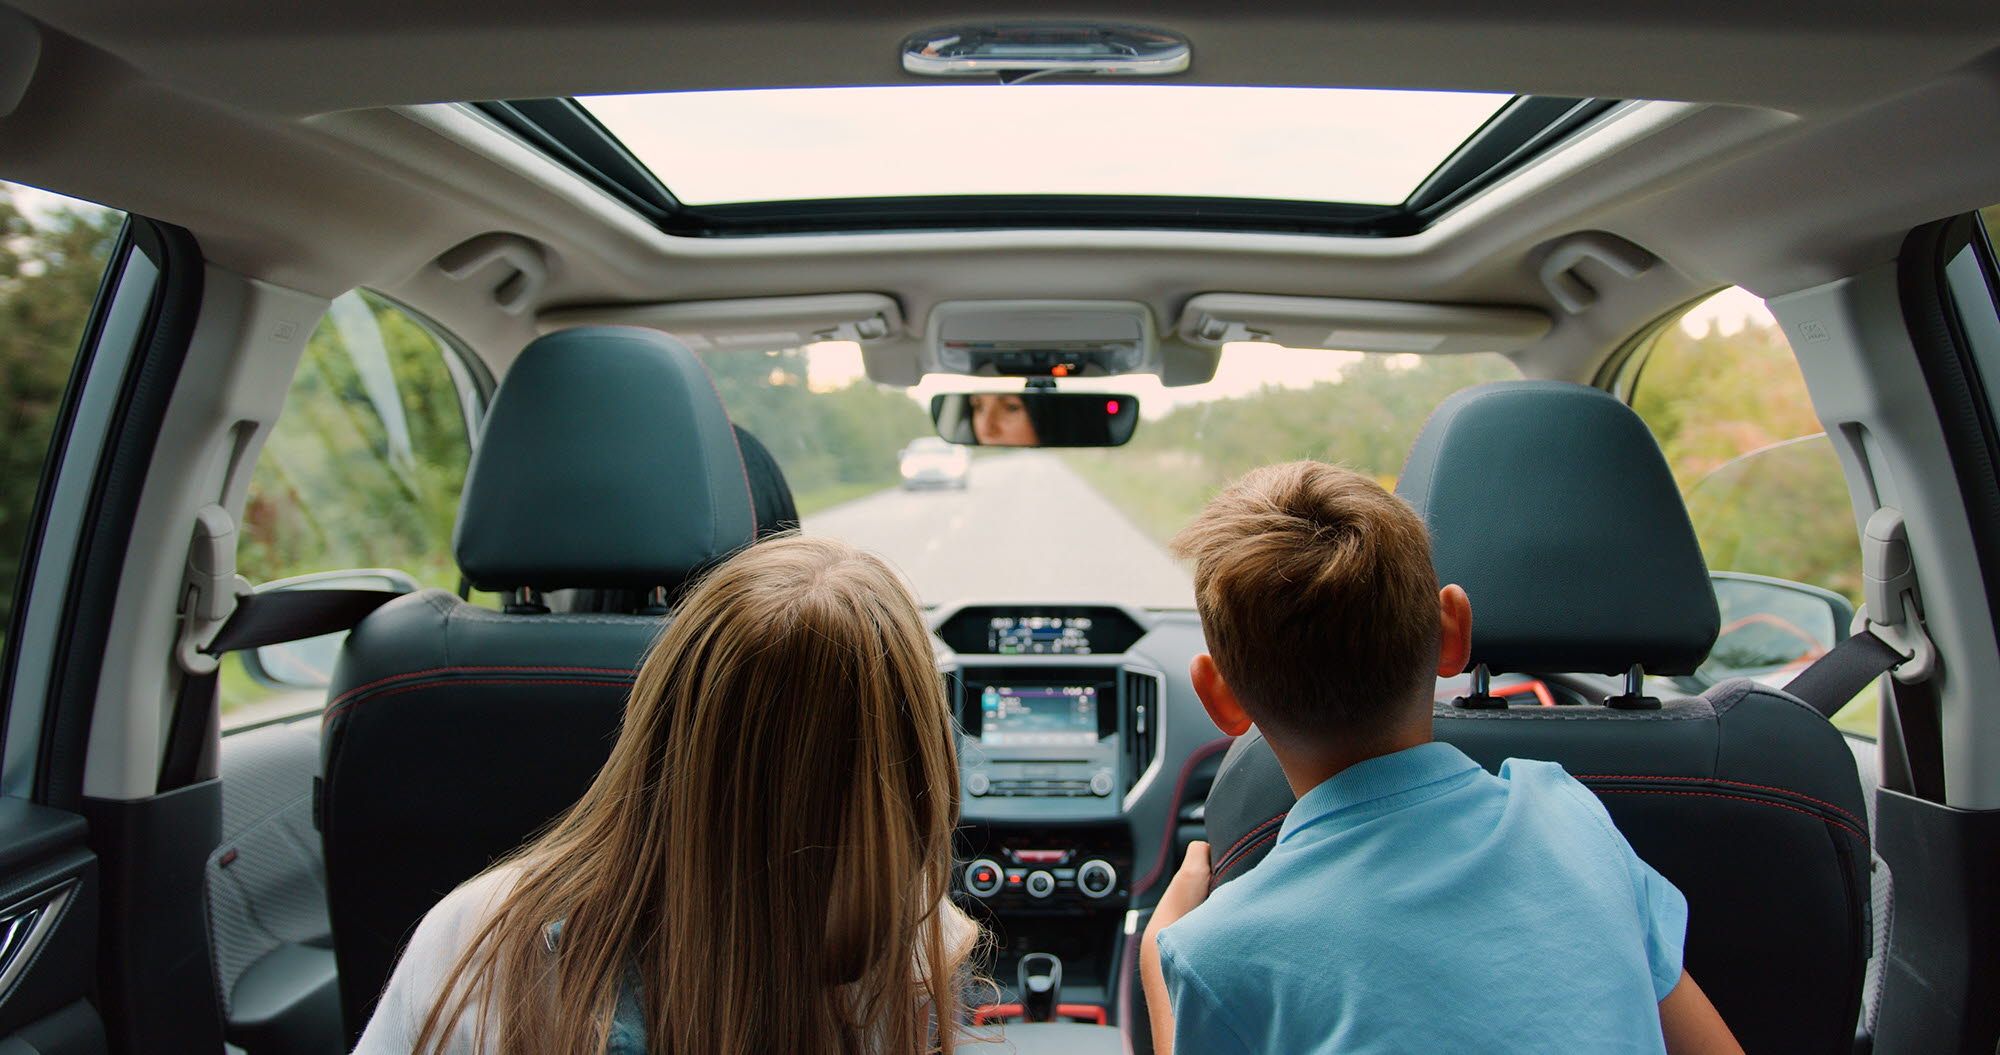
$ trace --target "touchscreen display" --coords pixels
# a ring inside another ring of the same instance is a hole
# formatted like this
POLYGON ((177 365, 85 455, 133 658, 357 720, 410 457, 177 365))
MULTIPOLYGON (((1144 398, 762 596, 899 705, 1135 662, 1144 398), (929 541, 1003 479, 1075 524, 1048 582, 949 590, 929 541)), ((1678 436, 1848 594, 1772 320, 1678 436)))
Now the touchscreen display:
POLYGON ((993 746, 1091 747, 1098 742, 1097 688, 1090 686, 1044 686, 1022 687, 989 686, 983 689, 980 742, 993 746))
POLYGON ((996 654, 1091 654, 1090 633, 1093 621, 1087 616, 1068 617, 1031 615, 1027 616, 996 616, 989 621, 988 652, 996 654))

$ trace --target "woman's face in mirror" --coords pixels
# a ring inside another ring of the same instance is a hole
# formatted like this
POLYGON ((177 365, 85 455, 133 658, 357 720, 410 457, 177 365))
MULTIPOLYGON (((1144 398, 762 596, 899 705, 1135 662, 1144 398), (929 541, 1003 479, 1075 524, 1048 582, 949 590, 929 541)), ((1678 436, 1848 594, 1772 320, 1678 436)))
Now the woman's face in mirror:
POLYGON ((970 397, 974 432, 978 445, 987 446, 1035 447, 1040 444, 1034 423, 1021 396, 1010 394, 978 394, 970 397))

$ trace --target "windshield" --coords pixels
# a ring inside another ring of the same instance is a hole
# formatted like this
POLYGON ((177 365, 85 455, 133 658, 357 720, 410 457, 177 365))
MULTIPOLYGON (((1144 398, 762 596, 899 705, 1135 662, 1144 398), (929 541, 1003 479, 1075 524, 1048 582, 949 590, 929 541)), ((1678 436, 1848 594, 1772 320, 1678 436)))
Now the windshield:
POLYGON ((1282 348, 1264 344, 1226 345, 1214 379, 1205 385, 1169 388, 1150 375, 1060 381, 1061 390, 1128 393, 1140 399, 1142 419, 1130 443, 1121 448, 1008 451, 977 447, 958 465, 903 457, 928 450, 934 433, 926 408, 934 392, 974 389, 1019 389, 1022 382, 937 375, 908 390, 876 385, 863 377, 859 348, 832 342, 775 353, 715 352, 705 357, 736 422, 759 437, 778 459, 793 490, 807 533, 836 537, 877 553, 902 571, 924 603, 968 601, 1111 602, 1147 607, 1193 607, 1191 576, 1164 545, 1227 481, 1259 465, 1305 457, 1345 464, 1390 485, 1429 412, 1450 393, 1474 384, 1519 376, 1509 359, 1492 354, 1429 357, 1282 348))

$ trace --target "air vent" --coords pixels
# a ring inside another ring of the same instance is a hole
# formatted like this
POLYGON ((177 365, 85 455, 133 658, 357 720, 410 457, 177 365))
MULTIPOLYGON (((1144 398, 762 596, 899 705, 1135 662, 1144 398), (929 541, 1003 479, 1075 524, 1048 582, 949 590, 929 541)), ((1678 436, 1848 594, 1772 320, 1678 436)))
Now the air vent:
POLYGON ((1137 783, 1154 761, 1159 741, 1159 699, 1160 683, 1158 675, 1127 669, 1122 674, 1122 698, 1124 702, 1124 742, 1126 787, 1130 787, 1137 783))

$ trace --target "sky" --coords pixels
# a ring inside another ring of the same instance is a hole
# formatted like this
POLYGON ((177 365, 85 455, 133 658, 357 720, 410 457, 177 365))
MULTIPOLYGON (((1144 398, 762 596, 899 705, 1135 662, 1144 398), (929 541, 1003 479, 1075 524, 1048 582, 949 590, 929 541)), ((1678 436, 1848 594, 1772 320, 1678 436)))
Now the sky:
POLYGON ((1400 204, 1435 167, 1511 97, 1498 94, 1341 89, 1108 84, 946 85, 717 91, 588 97, 580 101, 686 204, 697 205, 752 201, 949 194, 1152 194, 1400 204))

